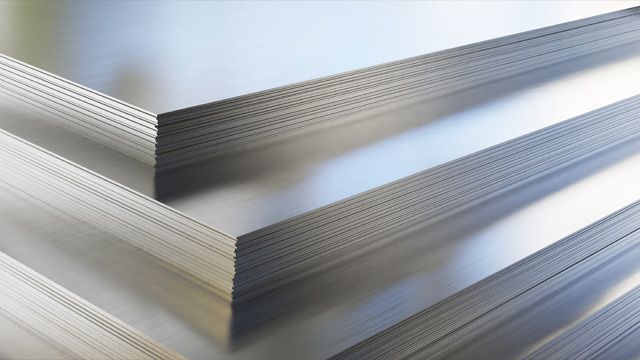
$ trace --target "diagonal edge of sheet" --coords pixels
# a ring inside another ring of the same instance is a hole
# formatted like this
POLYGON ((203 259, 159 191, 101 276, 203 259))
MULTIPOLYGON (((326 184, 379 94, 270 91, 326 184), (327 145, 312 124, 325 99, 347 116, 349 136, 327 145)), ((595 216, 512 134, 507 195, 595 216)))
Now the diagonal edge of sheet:
POLYGON ((616 254, 620 254, 637 245, 639 240, 638 223, 640 216, 640 203, 636 202, 555 243, 478 283, 337 355, 334 359, 377 358, 409 358, 424 359, 442 356, 443 352, 454 348, 459 340, 472 333, 480 333, 491 326, 495 318, 503 314, 515 313, 526 305, 539 300, 541 296, 555 290, 561 289, 569 282, 587 271, 610 261, 616 254))
POLYGON ((182 359, 184 358, 96 307, 18 262, 0 251, 0 312, 22 326, 38 334, 57 347, 78 358, 89 359, 107 358, 114 359, 182 359))
POLYGON ((258 289, 266 290, 282 285, 279 281, 288 281, 320 268, 338 258, 344 258, 365 248, 388 242, 398 232, 431 223, 483 201, 619 144, 638 138, 640 134, 640 95, 619 102, 435 167, 372 190, 239 237, 236 252, 236 277, 234 281, 234 297, 258 289))
POLYGON ((308 213, 236 238, 226 235, 139 194, 4 132, 1 143, 5 170, 2 180, 71 214, 110 231, 206 284, 228 300, 243 301, 289 283, 336 261, 345 259, 361 250, 389 241, 395 233, 428 224, 614 146, 636 138, 640 135, 640 97, 636 96, 422 172, 308 213))
POLYGON ((156 120, 155 115, 47 72, 4 55, 0 54, 0 92, 33 108, 55 115, 54 120, 60 125, 100 142, 125 154, 151 165, 155 165, 156 120))
POLYGON ((640 351, 637 343, 637 337, 635 344, 626 349, 625 338, 630 337, 637 331, 640 325, 639 310, 640 312, 640 286, 637 286, 619 298, 550 341, 540 349, 529 355, 526 359, 592 359, 597 357, 604 358, 632 358, 630 357, 610 354, 606 352, 621 351, 633 351, 636 357, 640 351))
POLYGON ((639 7, 593 17, 415 57, 230 99, 158 115, 157 168, 162 171, 189 163, 201 161, 231 149, 341 120, 350 116, 452 93, 567 60, 640 40, 639 7))
POLYGON ((592 17, 371 67, 158 115, 145 111, 4 55, 0 56, 0 91, 37 109, 54 114, 58 123, 137 159, 162 171, 214 157, 229 150, 342 120, 353 115, 454 92, 573 58, 639 41, 640 24, 637 20, 640 8, 632 8, 592 17))
POLYGON ((0 180, 30 195, 35 196, 67 213, 100 227, 139 247, 203 283, 225 298, 230 300, 233 289, 235 238, 196 221, 156 201, 107 179, 10 134, 0 129, 0 162, 3 166, 0 180))

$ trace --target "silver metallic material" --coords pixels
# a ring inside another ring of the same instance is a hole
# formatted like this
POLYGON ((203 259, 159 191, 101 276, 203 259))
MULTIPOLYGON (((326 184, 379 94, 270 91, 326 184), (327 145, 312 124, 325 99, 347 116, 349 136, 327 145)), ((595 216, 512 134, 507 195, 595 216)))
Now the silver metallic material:
POLYGON ((112 3, 0 1, 0 358, 123 358, 261 359, 340 358, 416 359, 633 357, 640 354, 637 310, 640 276, 640 222, 640 9, 635 2, 443 2, 283 3, 211 2, 112 3))

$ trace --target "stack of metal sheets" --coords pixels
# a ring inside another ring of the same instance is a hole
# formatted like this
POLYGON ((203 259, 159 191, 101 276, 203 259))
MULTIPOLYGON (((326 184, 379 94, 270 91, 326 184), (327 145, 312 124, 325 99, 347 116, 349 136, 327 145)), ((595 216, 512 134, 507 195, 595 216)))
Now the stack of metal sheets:
POLYGON ((263 141, 341 120, 352 115, 361 115, 384 106, 401 106, 407 102, 424 100, 474 87, 578 57, 637 41, 637 9, 630 9, 513 35, 359 70, 229 99, 158 113, 143 102, 131 105, 5 55, 0 57, 0 75, 3 93, 40 111, 55 114, 52 118, 62 125, 153 166, 160 173, 182 166, 218 156, 226 150, 263 141))
MULTIPOLYGON (((596 6, 578 16, 505 26, 499 33, 489 31, 467 43, 450 43, 413 57, 382 64, 355 62, 333 73, 286 77, 292 85, 257 78, 255 85, 224 93, 211 78, 218 68, 175 56, 152 61, 164 43, 179 47, 169 29, 156 27, 169 14, 194 22, 194 32, 207 33, 216 28, 197 14, 210 9, 232 14, 248 10, 240 3, 164 3, 159 13, 151 12, 144 32, 135 31, 133 18, 149 10, 140 3, 82 4, 83 18, 53 17, 40 28, 30 28, 34 22, 10 21, 20 16, 33 18, 53 9, 44 4, 9 2, 0 6, 0 16, 15 37, 0 38, 0 225, 7 236, 0 241, 0 269, 5 289, 0 296, 0 315, 12 323, 0 331, 3 357, 157 358, 387 358, 552 357, 637 356, 633 306, 637 301, 637 242, 640 159, 640 11, 623 2, 596 6), (103 35, 96 26, 127 13, 133 14, 114 35, 123 37, 124 57, 112 57, 121 47, 115 42, 91 55, 68 61, 61 58, 84 51, 103 35), (87 33, 56 48, 66 55, 44 57, 40 48, 29 49, 29 34, 48 28, 53 41, 61 41, 56 27, 87 33), (142 84, 128 84, 111 70, 145 60, 150 65, 134 77, 142 84)), ((406 16, 418 9, 457 14, 462 4, 405 5, 406 16)), ((573 3, 522 4, 522 11, 576 10, 573 3)), ((391 4, 362 4, 372 19, 391 4)), ((76 11, 73 3, 60 2, 55 11, 76 11)), ((195 43, 188 45, 204 51, 222 45, 195 43)), ((493 4, 483 14, 506 10, 503 4, 493 4)), ((350 5, 318 3, 333 10, 350 5)), ((272 4, 298 11, 297 5, 272 4)))
POLYGON ((418 101, 459 91, 581 56, 637 41, 637 9, 631 9, 482 42, 323 78, 181 110, 158 115, 157 166, 159 170, 205 159, 216 155, 225 150, 341 120, 350 115, 361 114, 389 105, 400 106, 411 101, 418 101))
POLYGON ((0 135, 0 147, 4 154, 0 162, 5 170, 1 179, 4 183, 52 205, 71 215, 100 226, 205 283, 220 295, 230 300, 233 287, 235 238, 215 230, 153 200, 100 176, 6 132, 2 131, 0 135))
MULTIPOLYGON (((535 348, 534 337, 526 339, 527 331, 550 324, 535 323, 525 331, 513 331, 507 334, 505 328, 513 328, 514 317, 528 317, 528 321, 543 322, 532 317, 533 312, 547 320, 556 313, 562 316, 578 307, 588 304, 597 309, 589 298, 599 285, 605 287, 608 280, 596 285, 597 279, 629 276, 637 271, 637 267, 630 269, 630 261, 638 257, 638 220, 640 204, 635 203, 569 236, 460 292, 430 308, 340 354, 335 358, 412 358, 419 359, 439 357, 448 358, 468 358, 491 348, 492 356, 507 357, 519 357, 526 353, 527 345, 535 348)), ((637 291, 632 291, 617 301, 599 310, 587 320, 551 339, 533 354, 532 358, 557 358, 595 357, 598 351, 605 351, 608 344, 638 325, 635 312, 618 313, 637 300, 637 291), (591 331, 601 330, 572 343, 568 338, 576 337, 587 328, 591 331)), ((640 351, 637 345, 623 351, 633 350, 636 358, 640 351)), ((587 313, 596 311, 592 308, 587 313)))
MULTIPOLYGON (((58 285, 4 254, 0 253, 0 281, 2 307, 0 311, 3 315, 34 332, 68 354, 72 354, 79 358, 95 359, 99 358, 120 359, 151 358, 174 359, 182 359, 183 357, 155 342, 91 304, 62 288, 58 285)), ((9 348, 14 345, 6 343, 2 346, 9 348)), ((25 340, 21 338, 19 343, 25 340)))

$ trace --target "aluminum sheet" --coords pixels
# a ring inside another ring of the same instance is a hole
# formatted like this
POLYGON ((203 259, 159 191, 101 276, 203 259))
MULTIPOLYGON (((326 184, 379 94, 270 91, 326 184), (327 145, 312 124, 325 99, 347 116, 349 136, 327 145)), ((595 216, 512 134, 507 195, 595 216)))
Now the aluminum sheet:
MULTIPOLYGON (((322 275, 315 288, 299 288, 308 292, 300 305, 287 307, 288 314, 277 322, 262 327, 236 345, 230 353, 224 346, 224 325, 229 316, 228 310, 213 296, 186 279, 166 269, 148 256, 101 231, 6 190, 2 190, 2 227, 4 234, 0 248, 4 252, 150 336, 188 357, 275 358, 325 357, 330 356, 490 275, 573 232, 640 198, 640 189, 634 185, 640 181, 640 158, 638 144, 629 145, 510 194, 505 198, 487 203, 466 216, 481 220, 477 222, 466 222, 463 214, 438 230, 432 227, 416 230, 404 235, 399 255, 407 265, 395 273, 394 251, 381 252, 383 258, 355 265, 355 269, 340 268, 322 275), (355 273, 376 281, 363 284, 355 273), (469 224, 470 229, 458 229, 460 223, 469 224), (407 252, 415 256, 406 258, 407 252)), ((626 275, 606 288, 615 291, 626 275)), ((598 302, 585 304, 587 313, 598 302)))
MULTIPOLYGON (((623 144, 436 223, 395 234, 393 243, 310 275, 292 286, 270 293, 267 301, 231 306, 220 298, 94 223, 71 218, 0 182, 0 250, 166 345, 191 358, 324 358, 338 353, 472 285, 622 207, 640 198, 640 145, 637 140, 623 144)), ((0 51, 135 105, 158 113, 504 35, 627 7, 631 2, 583 3, 487 3, 479 7, 472 3, 365 3, 358 8, 348 3, 276 3, 268 7, 260 3, 161 3, 154 9, 133 2, 114 4, 62 2, 55 6, 22 2, 0 2, 0 51), (415 38, 416 33, 425 34, 424 42, 397 40, 415 38), (403 21, 379 26, 391 15, 403 21), (355 17, 363 20, 357 28, 352 25, 355 17), (291 36, 291 26, 301 29, 291 36), (307 20, 312 13, 318 22, 307 20)), ((179 190, 164 199, 171 206, 232 235, 242 235, 640 93, 640 47, 636 44, 555 65, 482 87, 404 107, 364 114, 339 125, 215 159, 197 173, 178 173, 173 180, 192 191, 179 190)), ((503 353, 472 337, 467 340, 488 356, 499 357, 532 350, 563 330, 593 314, 639 282, 636 250, 608 267, 585 275, 583 280, 532 317, 524 313, 514 314, 518 323, 533 322, 534 339, 514 330, 507 339, 514 345, 503 353), (565 310, 572 305, 574 312, 557 319, 552 309, 565 310)), ((154 168, 49 122, 46 115, 36 115, 3 97, 0 101, 0 127, 145 194, 154 194, 154 168)), ((11 350, 31 356, 59 356, 46 345, 7 324, 0 327, 0 336, 8 332, 20 347, 11 350)))
MULTIPOLYGON (((366 191, 404 177, 559 122, 640 93, 640 73, 633 70, 640 67, 640 56, 631 58, 564 76, 560 75, 546 82, 464 108, 464 104, 477 97, 480 92, 497 91, 486 86, 475 92, 460 95, 368 116, 365 121, 351 123, 319 133, 299 137, 263 148, 255 152, 226 157, 210 164, 210 174, 190 176, 199 180, 206 179, 203 190, 168 200, 168 204, 207 223, 235 235, 240 235, 366 191)), ((537 74, 527 74, 534 79, 537 74)), ((508 82, 497 86, 509 86, 508 82)))
MULTIPOLYGON (((168 204, 215 227, 233 235, 240 235, 334 202, 496 144, 640 93, 640 73, 634 70, 640 66, 636 48, 631 46, 601 57, 595 56, 563 64, 469 92, 394 110, 371 114, 366 117, 340 126, 266 145, 259 149, 222 157, 195 174, 177 175, 177 187, 186 187, 194 192, 180 192, 166 200, 168 204)), ((0 127, 66 158, 147 195, 154 194, 153 168, 63 128, 59 127, 4 98, 0 103, 0 127)))
POLYGON ((0 358, 5 359, 39 359, 62 360, 67 358, 67 355, 43 339, 32 333, 3 316, 0 316, 0 339, 7 344, 11 344, 11 346, 4 346, 0 347, 0 358))
POLYGON ((0 52, 92 89, 157 114, 338 73, 605 13, 638 5, 638 1, 587 2, 538 2, 534 1, 506 2, 299 2, 161 2, 152 6, 138 2, 121 2, 111 3, 66 1, 44 2, 5 1, 0 4, 0 52))

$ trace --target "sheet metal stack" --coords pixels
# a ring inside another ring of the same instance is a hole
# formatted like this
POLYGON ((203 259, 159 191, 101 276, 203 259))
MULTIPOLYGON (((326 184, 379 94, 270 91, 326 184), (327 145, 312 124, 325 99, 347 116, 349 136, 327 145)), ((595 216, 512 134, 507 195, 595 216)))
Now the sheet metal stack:
POLYGON ((279 280, 290 274, 301 275, 307 268, 319 267, 349 253, 351 249, 361 250, 378 242, 390 241, 395 234, 417 225, 424 226, 492 197, 537 179, 552 171, 558 171, 584 158, 626 141, 637 139, 640 134, 640 96, 567 121, 425 171, 298 217, 240 237, 236 247, 236 292, 241 295, 245 287, 268 280, 258 288, 278 286, 279 280))
POLYGON ((362 114, 389 105, 395 106, 448 94, 524 73, 556 63, 602 51, 637 41, 638 24, 635 20, 639 10, 634 8, 589 18, 411 58, 234 98, 160 112, 142 102, 130 104, 55 75, 6 55, 0 56, 0 76, 3 93, 27 104, 38 111, 55 114, 60 124, 155 167, 160 172, 217 156, 228 150, 335 122, 354 114, 362 114))
POLYGON ((98 226, 122 238, 204 283, 225 299, 230 299, 233 289, 235 246, 234 238, 204 225, 168 207, 76 165, 6 132, 2 131, 0 135, 0 147, 4 152, 0 161, 4 170, 2 181, 40 200, 50 204, 71 215, 98 226))
MULTIPOLYGON (((65 352, 79 358, 93 359, 98 358, 121 359, 148 358, 169 359, 182 359, 183 357, 157 343, 96 307, 64 289, 44 277, 4 254, 0 254, 0 298, 2 302, 0 313, 37 334, 65 352)), ((5 343, 4 347, 13 346, 5 343)))
MULTIPOLYGON (((640 72, 630 73, 618 90, 597 89, 598 99, 562 99, 537 115, 574 114, 527 124, 509 118, 503 135, 438 160, 420 162, 419 169, 401 173, 403 157, 388 155, 374 170, 393 173, 379 183, 367 182, 367 172, 346 179, 312 175, 334 165, 357 167, 366 160, 342 161, 358 153, 380 157, 372 148, 401 134, 440 133, 469 131, 447 118, 470 107, 480 119, 503 116, 495 109, 511 106, 520 113, 533 112, 539 93, 596 78, 595 88, 607 83, 608 74, 640 64, 640 8, 629 8, 444 50, 226 99, 171 100, 170 81, 158 94, 124 96, 117 90, 93 89, 91 76, 61 72, 53 62, 37 59, 0 41, 0 105, 0 229, 7 235, 0 244, 0 315, 39 338, 20 335, 20 341, 0 341, 0 356, 21 357, 19 348, 43 348, 41 357, 114 358, 412 358, 590 358, 598 356, 631 357, 640 355, 636 314, 639 281, 639 190, 598 186, 598 179, 636 179, 640 171, 640 72), (563 204, 568 215, 548 233, 539 219, 554 220, 548 204, 563 204), (584 192, 612 199, 608 204, 580 204, 584 192), (55 140, 60 133, 78 144, 71 153, 55 140), (359 128, 378 127, 376 136, 359 138, 359 128), (325 144, 322 151, 294 151, 316 142, 325 144), (338 146, 331 145, 340 131, 348 135, 338 146), (428 112, 433 108, 448 109, 445 116, 428 112)), ((504 130, 498 128, 467 137, 481 137, 504 130)), ((115 5, 115 15, 133 5, 115 5)), ((416 153, 414 159, 433 155, 416 153)))
POLYGON ((112 98, 7 56, 0 54, 0 91, 5 95, 24 103, 36 112, 54 115, 60 125, 87 136, 150 165, 155 164, 155 148, 157 128, 156 119, 153 114, 118 100, 112 98))
POLYGON ((505 37, 328 77, 158 115, 157 164, 158 171, 214 156, 225 150, 338 121, 352 114, 360 114, 389 105, 397 106, 410 101, 417 101, 459 91, 533 70, 576 57, 583 56, 617 46, 637 41, 637 8, 505 37))
MULTIPOLYGON (((513 321, 514 314, 525 313, 542 301, 548 306, 574 283, 593 273, 611 271, 611 263, 620 262, 623 255, 631 252, 638 258, 638 218, 640 205, 635 203, 625 208, 501 271, 492 276, 364 342, 340 354, 335 358, 467 358, 473 354, 482 358, 490 358, 489 354, 479 356, 472 340, 483 336, 506 322, 513 321)), ((558 356, 558 358, 591 358, 615 345, 611 343, 638 325, 634 312, 618 313, 637 301, 637 290, 622 296, 620 300, 615 301, 566 331, 532 354, 530 358, 546 358, 558 356), (584 336, 582 341, 575 339, 573 343, 568 338, 584 336), (583 333, 588 329, 593 332, 589 336, 583 333)), ((508 349, 517 342, 503 339, 494 343, 493 357, 498 351, 513 350, 507 357, 518 357, 524 355, 512 352, 523 349, 508 349)), ((621 351, 634 351, 636 357, 640 350, 636 344, 629 349, 624 346, 621 351)), ((559 311, 571 310, 560 307, 559 311)))

